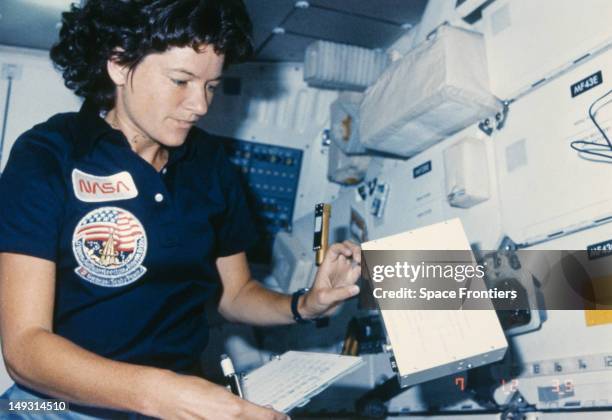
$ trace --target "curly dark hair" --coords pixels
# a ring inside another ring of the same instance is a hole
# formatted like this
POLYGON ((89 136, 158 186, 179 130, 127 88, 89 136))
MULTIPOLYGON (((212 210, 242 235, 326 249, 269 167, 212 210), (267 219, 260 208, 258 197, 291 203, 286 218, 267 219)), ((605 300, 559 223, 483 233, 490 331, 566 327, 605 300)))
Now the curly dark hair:
POLYGON ((212 45, 216 53, 225 55, 225 65, 245 61, 253 52, 251 37, 252 26, 243 0, 90 0, 82 7, 73 4, 69 11, 63 13, 59 41, 51 49, 50 56, 56 67, 61 70, 66 86, 80 96, 91 100, 102 110, 110 110, 115 104, 115 86, 107 73, 106 62, 111 58, 133 70, 148 54, 164 52, 171 47, 191 46, 197 51, 203 44, 212 45))

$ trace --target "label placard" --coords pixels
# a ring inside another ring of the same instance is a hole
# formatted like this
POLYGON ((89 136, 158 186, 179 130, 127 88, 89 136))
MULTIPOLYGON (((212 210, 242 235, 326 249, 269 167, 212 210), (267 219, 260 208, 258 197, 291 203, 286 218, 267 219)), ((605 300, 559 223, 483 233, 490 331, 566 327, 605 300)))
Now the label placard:
POLYGON ((604 257, 611 256, 612 254, 612 239, 606 241, 587 246, 587 255, 589 260, 592 260, 604 257))
POLYGON ((432 161, 428 161, 424 163, 413 168, 413 178, 417 178, 423 175, 424 175, 432 170, 432 161))
POLYGON ((572 97, 575 97, 599 85, 603 82, 602 76, 602 72, 599 71, 571 85, 570 90, 572 97))

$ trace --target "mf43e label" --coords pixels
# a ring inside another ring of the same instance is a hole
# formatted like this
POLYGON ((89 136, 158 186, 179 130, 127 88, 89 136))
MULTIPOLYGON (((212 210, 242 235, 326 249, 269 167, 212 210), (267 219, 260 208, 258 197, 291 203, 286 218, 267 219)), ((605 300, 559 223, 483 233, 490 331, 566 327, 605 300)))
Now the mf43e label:
POLYGON ((602 75, 602 70, 595 73, 571 85, 571 96, 575 97, 599 85, 603 82, 602 75))

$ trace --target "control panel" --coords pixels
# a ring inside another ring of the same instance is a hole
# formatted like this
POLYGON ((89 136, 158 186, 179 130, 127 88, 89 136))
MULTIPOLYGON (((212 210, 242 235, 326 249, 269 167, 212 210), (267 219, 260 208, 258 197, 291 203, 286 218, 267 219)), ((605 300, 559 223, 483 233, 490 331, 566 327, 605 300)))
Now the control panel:
POLYGON ((231 162, 238 167, 241 172, 250 207, 254 216, 258 233, 263 241, 249 253, 250 261, 266 264, 270 259, 273 239, 279 231, 291 231, 291 227, 303 154, 302 150, 228 138, 222 138, 225 148, 231 162))

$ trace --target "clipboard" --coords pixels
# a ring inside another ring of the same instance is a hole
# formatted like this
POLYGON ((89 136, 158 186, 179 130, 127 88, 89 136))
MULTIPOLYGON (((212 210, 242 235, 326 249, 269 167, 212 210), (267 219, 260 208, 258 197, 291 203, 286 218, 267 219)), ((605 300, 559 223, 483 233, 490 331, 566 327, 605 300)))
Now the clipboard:
MULTIPOLYGON (((430 310, 418 309, 394 310, 380 310, 386 334, 391 365, 398 377, 401 388, 454 374, 459 374, 468 369, 501 360, 505 354, 508 344, 495 310, 430 310)), ((472 250, 460 219, 456 218, 442 222, 368 242, 362 244, 362 251, 417 251, 472 250)))

